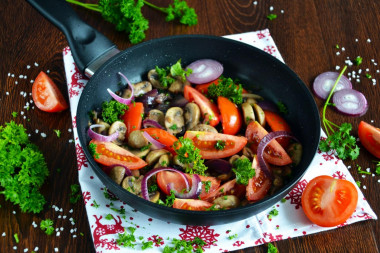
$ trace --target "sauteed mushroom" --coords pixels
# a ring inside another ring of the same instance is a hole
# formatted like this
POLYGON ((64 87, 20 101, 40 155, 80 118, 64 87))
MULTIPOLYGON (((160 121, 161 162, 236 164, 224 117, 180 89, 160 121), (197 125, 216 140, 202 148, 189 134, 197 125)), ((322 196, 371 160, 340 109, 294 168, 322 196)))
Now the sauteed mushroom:
POLYGON ((260 125, 264 126, 265 124, 265 114, 261 107, 257 104, 253 104, 253 109, 255 113, 256 117, 256 119, 259 123, 260 125))
POLYGON ((189 130, 194 131, 201 131, 205 132, 218 133, 218 131, 213 127, 209 125, 205 124, 199 124, 197 125, 191 129, 189 130))
POLYGON ((133 176, 128 176, 127 178, 126 176, 122 182, 122 187, 128 191, 136 195, 140 194, 141 192, 141 184, 143 177, 144 176, 141 176, 137 178, 133 176))
POLYGON ((186 129, 188 130, 194 128, 199 122, 201 113, 200 112, 198 105, 192 102, 190 103, 188 103, 185 107, 185 114, 184 114, 186 125, 186 129))
POLYGON ((116 183, 120 185, 124 178, 125 174, 125 168, 121 166, 114 166, 111 170, 109 175, 116 183))
POLYGON ((161 156, 167 154, 168 152, 167 150, 163 149, 158 149, 150 152, 147 156, 145 160, 148 164, 150 166, 154 164, 159 160, 161 156))
POLYGON ((178 134, 178 133, 182 132, 184 125, 184 121, 183 112, 182 108, 178 107, 172 107, 166 112, 165 119, 165 126, 167 129, 167 131, 174 135, 178 134))
POLYGON ((115 121, 109 128, 108 133, 109 136, 117 131, 119 132, 119 134, 117 139, 113 141, 114 143, 120 145, 124 142, 125 138, 125 134, 127 130, 126 126, 123 122, 119 121, 115 121))
POLYGON ((156 70, 154 69, 153 69, 148 72, 148 79, 153 86, 158 89, 165 89, 169 88, 167 87, 162 86, 159 80, 158 79, 158 75, 156 70))
POLYGON ((253 109, 253 108, 250 103, 246 102, 244 103, 243 103, 241 107, 242 107, 243 114, 246 125, 248 125, 250 122, 255 121, 255 115, 253 109))
POLYGON ((170 85, 169 90, 170 92, 174 93, 178 93, 183 92, 184 88, 184 86, 189 85, 190 85, 190 82, 186 80, 184 82, 181 77, 177 77, 175 81, 170 85))
POLYGON ((214 200, 213 203, 214 204, 218 206, 218 208, 225 209, 235 208, 235 207, 239 206, 240 202, 239 198, 234 195, 226 195, 219 197, 214 200))
MULTIPOLYGON (((134 96, 136 96, 136 97, 144 94, 152 90, 152 84, 148 81, 143 81, 133 84, 132 85, 134 89, 134 96)), ((125 89, 123 92, 122 97, 125 98, 129 98, 131 94, 131 90, 129 89, 125 89)))
POLYGON ((101 127, 92 129, 97 133, 106 135, 108 133, 110 126, 109 124, 97 118, 94 122, 96 123, 94 124, 99 124, 104 126, 103 130, 101 127))
POLYGON ((153 109, 149 111, 148 115, 148 119, 154 120, 154 121, 158 122, 161 126, 165 126, 165 114, 161 111, 157 109, 153 109))
POLYGON ((147 145, 148 145, 149 142, 148 141, 144 136, 142 132, 139 130, 137 130, 130 133, 128 139, 128 145, 133 148, 139 149, 147 145))

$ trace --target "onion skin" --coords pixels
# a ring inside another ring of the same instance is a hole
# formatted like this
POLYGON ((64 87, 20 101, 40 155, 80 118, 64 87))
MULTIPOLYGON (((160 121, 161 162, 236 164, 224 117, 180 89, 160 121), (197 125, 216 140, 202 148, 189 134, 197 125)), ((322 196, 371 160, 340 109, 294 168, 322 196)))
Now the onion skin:
POLYGON ((192 177, 192 186, 190 190, 186 193, 178 192, 174 189, 174 185, 171 183, 167 185, 167 188, 169 192, 173 190, 174 194, 177 198, 188 199, 197 199, 201 192, 202 188, 202 182, 200 178, 197 174, 193 174, 192 177))
POLYGON ((149 135, 149 133, 148 133, 144 131, 143 130, 143 134, 146 139, 152 144, 153 147, 154 145, 154 149, 161 149, 167 146, 165 146, 165 145, 159 142, 149 135))
POLYGON ((91 139, 103 142, 111 142, 117 139, 119 135, 119 131, 117 131, 114 133, 108 136, 100 134, 97 133, 92 130, 94 128, 100 127, 104 129, 104 126, 99 124, 95 124, 90 126, 87 133, 88 133, 88 135, 91 139))
POLYGON ((120 103, 127 105, 129 105, 131 104, 133 99, 134 99, 134 89, 132 85, 126 76, 120 72, 118 72, 119 75, 123 77, 126 81, 131 90, 131 94, 130 98, 126 99, 121 97, 117 95, 112 91, 109 89, 107 89, 108 93, 117 101, 120 103))
POLYGON ((155 128, 164 129, 159 123, 151 119, 145 119, 142 123, 145 129, 146 128, 153 127, 155 128))

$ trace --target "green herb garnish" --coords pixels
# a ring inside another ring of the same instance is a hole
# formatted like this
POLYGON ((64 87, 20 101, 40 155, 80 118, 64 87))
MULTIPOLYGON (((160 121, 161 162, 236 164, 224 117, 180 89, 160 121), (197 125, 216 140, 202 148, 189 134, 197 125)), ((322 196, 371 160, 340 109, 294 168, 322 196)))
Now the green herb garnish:
POLYGON ((224 150, 225 148, 226 142, 222 140, 218 140, 215 145, 214 147, 218 150, 224 150))
POLYGON ((363 59, 361 58, 363 57, 358 56, 354 59, 353 63, 357 66, 360 66, 358 65, 362 64, 363 59))
POLYGON ((248 185, 249 180, 255 176, 256 174, 255 170, 252 166, 251 162, 248 158, 244 157, 243 158, 239 158, 234 161, 233 163, 233 167, 232 171, 236 174, 236 183, 246 185, 248 185))
POLYGON ((148 241, 146 242, 142 241, 142 244, 141 249, 144 250, 149 248, 153 248, 153 242, 152 241, 148 241))
POLYGON ((377 175, 380 175, 380 161, 374 161, 376 164, 377 162, 375 172, 377 175))
POLYGON ((119 102, 115 100, 112 100, 108 102, 106 101, 102 103, 102 117, 104 121, 105 122, 111 125, 116 121, 120 120, 120 117, 125 114, 125 110, 128 110, 128 106, 119 102))
POLYGON ((288 109, 287 107, 283 102, 279 101, 278 100, 277 104, 276 104, 279 111, 280 112, 284 114, 288 114, 288 109))
POLYGON ((200 150, 194 146, 192 140, 188 138, 180 137, 173 145, 176 152, 178 156, 178 158, 181 163, 189 165, 185 167, 185 172, 190 174, 194 174, 203 175, 207 169, 208 168, 204 165, 204 161, 202 158, 200 154, 200 150))
POLYGON ((52 235, 54 231, 53 222, 51 219, 46 219, 41 221, 40 226, 41 230, 46 231, 44 232, 48 235, 52 235))
POLYGON ((278 249, 271 243, 268 243, 268 253, 278 253, 278 249))
POLYGON ((236 234, 228 236, 228 239, 231 240, 232 240, 238 237, 238 234, 236 234))
POLYGON ((373 173, 366 171, 362 170, 361 166, 358 165, 358 166, 357 170, 359 174, 365 174, 370 175, 373 173))
POLYGON ((274 208, 274 209, 271 210, 268 215, 268 219, 270 220, 274 217, 272 216, 277 216, 278 214, 278 210, 274 208))
POLYGON ((277 15, 275 14, 269 14, 268 16, 267 14, 267 19, 272 21, 273 20, 277 18, 277 15))
POLYGON ((97 145, 94 143, 90 143, 88 147, 89 149, 90 154, 95 158, 98 159, 100 155, 100 154, 96 152, 97 145))
POLYGON ((202 185, 203 184, 205 188, 205 192, 208 193, 211 187, 212 183, 211 181, 202 181, 202 185))
POLYGON ((136 242, 136 237, 135 239, 134 233, 136 229, 132 227, 128 227, 129 233, 124 227, 124 232, 123 234, 119 233, 118 235, 118 239, 116 239, 116 241, 117 245, 125 247, 133 248, 137 245, 133 242, 136 242))
POLYGON ((208 88, 208 96, 215 99, 220 96, 227 98, 234 103, 238 105, 242 104, 243 101, 242 94, 243 89, 241 84, 235 84, 235 82, 230 78, 226 78, 222 76, 219 79, 217 84, 213 83, 208 88))
POLYGON ((361 185, 361 182, 359 181, 354 182, 356 183, 356 184, 360 189, 361 185))
POLYGON ((148 143, 148 144, 140 149, 142 151, 148 150, 152 145, 152 143, 148 143))
POLYGON ((177 77, 181 78, 182 80, 186 80, 186 76, 187 76, 192 73, 191 69, 184 70, 181 65, 181 60, 178 60, 175 64, 169 67, 169 66, 165 68, 160 68, 156 65, 155 69, 158 75, 158 79, 163 87, 168 87, 173 83, 175 82, 177 77))
POLYGON ((19 238, 17 233, 16 233, 13 235, 16 243, 19 243, 19 238))
POLYGON ((61 136, 61 131, 56 129, 54 130, 53 130, 56 134, 59 139, 61 136))
POLYGON ((168 128, 172 130, 177 130, 177 126, 178 125, 174 124, 170 127, 168 128))
POLYGON ((18 115, 18 112, 12 112, 12 115, 15 119, 18 115))
POLYGON ((95 208, 98 208, 100 206, 94 199, 92 204, 94 205, 91 205, 95 208))
POLYGON ((77 203, 78 200, 82 198, 82 194, 80 192, 80 186, 77 184, 73 184, 69 187, 71 188, 70 199, 70 203, 74 204, 77 203))

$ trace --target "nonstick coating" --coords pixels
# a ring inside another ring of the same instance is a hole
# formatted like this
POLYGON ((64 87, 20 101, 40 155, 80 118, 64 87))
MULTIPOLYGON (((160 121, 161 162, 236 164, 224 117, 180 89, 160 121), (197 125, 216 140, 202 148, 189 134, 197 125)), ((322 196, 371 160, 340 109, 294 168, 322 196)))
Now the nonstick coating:
POLYGON ((295 73, 287 66, 272 56, 256 48, 243 43, 219 37, 198 35, 182 35, 162 38, 146 42, 130 48, 117 55, 102 66, 88 82, 80 98, 77 114, 77 125, 80 142, 84 148, 84 152, 91 166, 105 186, 122 201, 141 212, 158 219, 175 223, 193 225, 209 225, 222 224, 244 219, 257 214, 270 207, 280 200, 291 190, 304 174, 314 157, 318 146, 320 135, 320 123, 319 114, 314 100, 307 87, 295 73), (112 100, 106 89, 109 88, 114 91, 121 89, 119 71, 125 74, 132 83, 147 79, 147 72, 156 66, 165 67, 175 63, 180 59, 184 67, 195 60, 209 58, 223 63, 225 76, 239 79, 246 89, 252 90, 275 103, 281 101, 287 106, 289 113, 284 116, 303 147, 303 155, 301 163, 294 169, 291 181, 275 194, 253 204, 229 210, 213 211, 190 211, 171 208, 152 203, 130 193, 125 190, 104 173, 91 156, 87 148, 90 140, 87 133, 89 118, 88 113, 92 110, 100 107, 102 102, 112 100))

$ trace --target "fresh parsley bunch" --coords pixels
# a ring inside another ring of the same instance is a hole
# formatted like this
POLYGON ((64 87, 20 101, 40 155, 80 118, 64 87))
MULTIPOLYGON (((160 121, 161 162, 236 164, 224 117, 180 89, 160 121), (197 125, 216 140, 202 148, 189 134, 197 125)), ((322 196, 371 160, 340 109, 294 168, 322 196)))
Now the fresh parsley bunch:
POLYGON ((0 186, 3 190, 0 193, 4 195, 6 200, 12 201, 15 205, 19 205, 22 212, 30 212, 37 213, 41 212, 46 201, 44 197, 39 191, 49 173, 47 165, 43 154, 39 151, 38 147, 30 142, 25 128, 21 124, 17 125, 15 122, 11 121, 4 127, 0 125, 0 186))
POLYGON ((252 164, 250 160, 246 157, 242 157, 244 158, 239 158, 234 161, 233 163, 233 167, 232 171, 235 173, 236 177, 236 182, 239 184, 248 185, 249 180, 255 176, 256 174, 256 172, 254 168, 252 168, 252 164))
POLYGON ((243 103, 243 99, 242 94, 243 89, 241 84, 235 84, 236 82, 230 78, 228 78, 221 76, 218 81, 218 84, 212 83, 208 88, 208 96, 216 99, 220 96, 227 98, 237 105, 239 105, 243 103))

